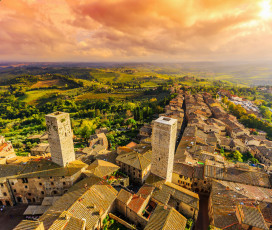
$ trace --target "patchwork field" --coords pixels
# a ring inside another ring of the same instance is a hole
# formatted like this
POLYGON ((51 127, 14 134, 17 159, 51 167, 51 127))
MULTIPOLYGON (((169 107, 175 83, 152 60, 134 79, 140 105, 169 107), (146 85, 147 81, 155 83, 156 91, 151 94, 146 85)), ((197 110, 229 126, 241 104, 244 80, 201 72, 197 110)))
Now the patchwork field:
POLYGON ((49 80, 39 81, 31 86, 30 88, 32 89, 35 88, 49 87, 54 86, 65 86, 66 83, 63 81, 59 79, 51 79, 53 80, 49 80))
POLYGON ((42 90, 35 90, 27 91, 24 96, 22 96, 18 99, 20 100, 27 103, 31 104, 35 104, 36 101, 46 96, 48 96, 52 94, 61 92, 60 90, 56 89, 44 89, 42 90))

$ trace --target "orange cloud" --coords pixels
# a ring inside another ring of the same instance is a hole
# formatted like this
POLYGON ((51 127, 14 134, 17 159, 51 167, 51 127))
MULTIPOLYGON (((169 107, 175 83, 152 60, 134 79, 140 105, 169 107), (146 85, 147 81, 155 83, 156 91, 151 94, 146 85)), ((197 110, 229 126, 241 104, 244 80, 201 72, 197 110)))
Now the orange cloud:
POLYGON ((89 1, 85 0, 74 1, 70 0, 40 1, 28 0, 1 0, 0 8, 0 59, 5 60, 70 61, 153 61, 222 60, 241 60, 250 58, 255 59, 270 58, 272 46, 271 19, 269 15, 269 10, 262 9, 262 2, 266 1, 266 6, 270 4, 269 0, 230 0, 226 1, 210 0, 96 0, 89 1), (265 17, 261 16, 261 12, 265 12, 265 17))

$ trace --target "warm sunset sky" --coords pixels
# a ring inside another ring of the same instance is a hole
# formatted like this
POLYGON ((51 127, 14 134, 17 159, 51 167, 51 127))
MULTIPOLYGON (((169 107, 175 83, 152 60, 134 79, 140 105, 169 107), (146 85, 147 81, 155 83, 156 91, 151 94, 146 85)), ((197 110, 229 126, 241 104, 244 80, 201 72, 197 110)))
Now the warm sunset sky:
POLYGON ((181 62, 185 61, 250 60, 270 60, 272 56, 272 0, 124 0, 1 0, 0 5, 0 61, 139 61, 170 61, 181 62))

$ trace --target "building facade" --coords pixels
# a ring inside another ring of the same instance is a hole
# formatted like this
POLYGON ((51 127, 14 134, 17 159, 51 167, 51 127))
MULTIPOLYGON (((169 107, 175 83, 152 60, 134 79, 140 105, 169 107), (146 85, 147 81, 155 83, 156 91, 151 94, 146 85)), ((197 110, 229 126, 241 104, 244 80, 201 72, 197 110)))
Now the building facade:
POLYGON ((48 132, 48 140, 50 145, 52 161, 57 164, 61 166, 64 166, 71 162, 75 160, 75 156, 73 140, 73 133, 71 129, 70 118, 68 113, 59 112, 55 112, 50 114, 46 115, 46 121, 48 132))
POLYGON ((151 172, 156 175, 163 178, 167 181, 171 182, 172 178, 173 166, 174 160, 174 156, 176 140, 177 124, 177 120, 172 118, 164 117, 159 117, 154 123, 152 139, 152 159, 151 172))

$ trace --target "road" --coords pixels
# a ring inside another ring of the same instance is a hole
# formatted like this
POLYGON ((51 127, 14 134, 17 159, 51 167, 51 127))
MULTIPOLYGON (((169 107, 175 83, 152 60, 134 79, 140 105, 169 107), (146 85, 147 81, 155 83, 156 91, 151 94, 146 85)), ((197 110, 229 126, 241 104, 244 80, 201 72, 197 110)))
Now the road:
POLYGON ((208 208, 208 204, 209 196, 207 195, 199 195, 200 199, 199 208, 199 212, 196 224, 194 230, 207 230, 209 225, 208 208))
POLYGON ((0 212, 0 230, 10 230, 14 228, 20 221, 24 219, 24 218, 23 214, 28 205, 15 205, 17 206, 9 207, 5 207, 4 211, 0 212))

